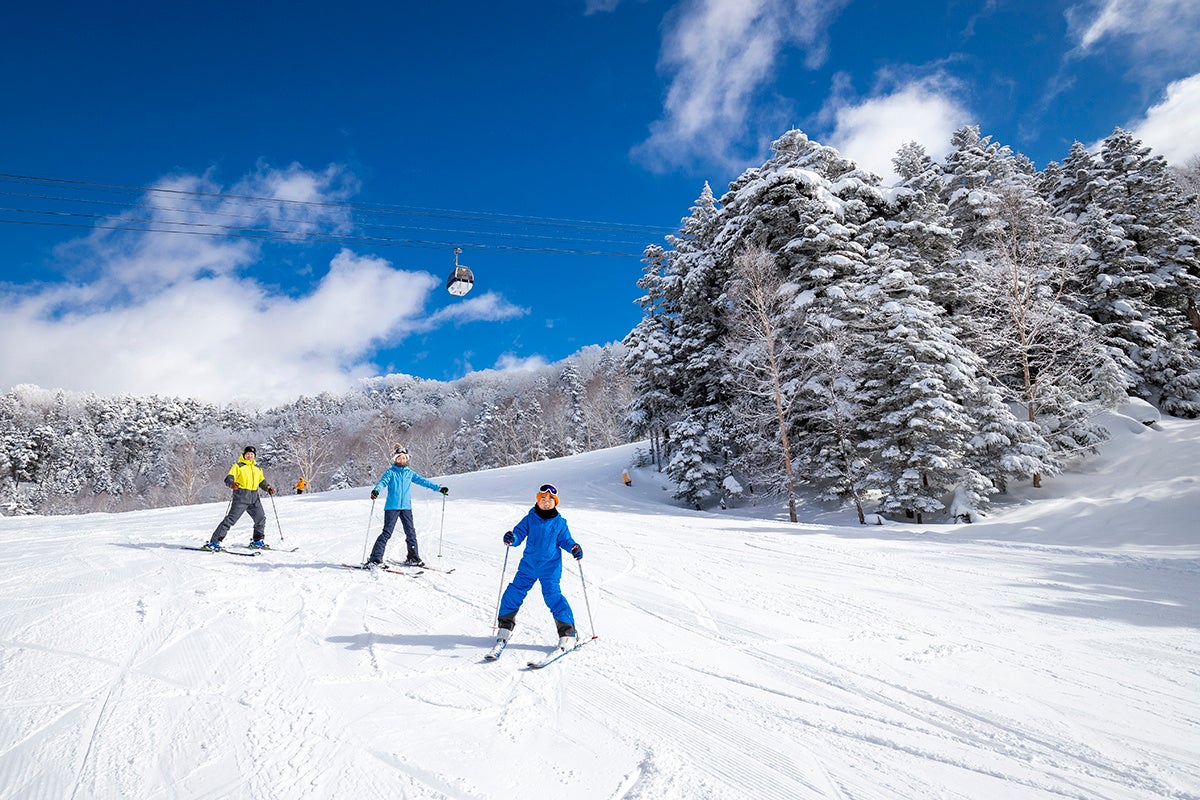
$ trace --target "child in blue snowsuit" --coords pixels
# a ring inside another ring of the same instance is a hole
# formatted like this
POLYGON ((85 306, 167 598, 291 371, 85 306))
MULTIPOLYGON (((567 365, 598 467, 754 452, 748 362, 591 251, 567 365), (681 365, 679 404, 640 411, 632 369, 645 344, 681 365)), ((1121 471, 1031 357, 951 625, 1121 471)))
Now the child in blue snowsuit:
POLYGON ((562 561, 560 550, 568 551, 578 560, 582 558, 582 547, 572 539, 566 520, 557 511, 559 500, 556 487, 545 483, 538 491, 535 505, 512 530, 504 534, 503 541, 508 547, 525 543, 524 552, 514 577, 501 597, 498 616, 498 639, 508 640, 515 625, 515 617, 523 601, 535 582, 540 582, 544 600, 552 613, 558 630, 560 648, 567 649, 575 645, 577 637, 572 611, 560 588, 562 561))
POLYGON ((387 494, 384 508, 383 529, 372 550, 366 566, 375 567, 382 565, 386 547, 398 519, 402 522, 406 537, 407 555, 404 565, 421 567, 425 565, 418 555, 418 545, 411 507, 410 487, 413 482, 447 496, 449 487, 441 486, 416 473, 408 465, 408 450, 396 445, 393 465, 385 472, 371 492, 371 500, 377 499, 380 492, 386 488, 387 494))

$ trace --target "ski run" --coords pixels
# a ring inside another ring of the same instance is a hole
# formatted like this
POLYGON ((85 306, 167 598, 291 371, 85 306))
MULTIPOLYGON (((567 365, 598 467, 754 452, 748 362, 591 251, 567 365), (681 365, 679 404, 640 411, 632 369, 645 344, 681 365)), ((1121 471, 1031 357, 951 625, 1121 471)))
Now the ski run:
MULTIPOLYGON (((224 513, 225 503, 74 517, 0 517, 0 798, 560 798, 608 800, 688 798, 1131 800, 1200 799, 1200 423, 1165 418, 1153 427, 1117 413, 1103 420, 1114 436, 1102 453, 1038 489, 1020 486, 972 525, 857 524, 853 512, 804 501, 795 525, 780 506, 695 512, 681 507, 653 467, 632 468, 636 446, 439 479, 452 488, 442 523, 443 498, 415 498, 414 513, 427 570, 417 581, 341 565, 357 563, 380 529, 365 487, 276 499, 288 552, 234 558, 182 550, 203 544, 224 513), (528 511, 539 483, 559 486, 562 512, 587 556, 564 559, 562 583, 583 642, 600 637, 541 669, 527 669, 557 645, 557 632, 536 585, 525 601, 504 655, 491 664, 497 591, 513 577, 521 549, 506 554, 500 537, 528 511)), ((249 519, 230 531, 226 545, 249 543, 249 519)), ((391 541, 389 556, 404 551, 402 534, 391 541)))

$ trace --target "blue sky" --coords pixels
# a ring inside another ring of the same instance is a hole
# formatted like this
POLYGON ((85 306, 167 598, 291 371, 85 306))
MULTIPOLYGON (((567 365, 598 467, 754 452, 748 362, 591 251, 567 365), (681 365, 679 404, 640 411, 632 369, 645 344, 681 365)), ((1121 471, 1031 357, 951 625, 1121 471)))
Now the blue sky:
POLYGON ((969 122, 1042 165, 1064 156, 1075 139, 1090 144, 1122 125, 1179 165, 1200 153, 1200 4, 1190 0, 1064 2, 885 2, 558 0, 538 3, 372 3, 44 4, 0 12, 0 174, 0 284, 0 389, 24 382, 83 391, 182 394, 218 401, 252 398, 277 403, 391 371, 439 379, 558 360, 587 345, 620 340, 638 321, 639 252, 676 227, 707 180, 719 196, 743 169, 763 163, 770 141, 794 126, 886 177, 896 146, 914 139, 939 156, 954 129, 969 122), (464 299, 443 291, 456 244, 478 283, 464 299), (131 227, 189 230, 188 234, 129 231, 131 227))

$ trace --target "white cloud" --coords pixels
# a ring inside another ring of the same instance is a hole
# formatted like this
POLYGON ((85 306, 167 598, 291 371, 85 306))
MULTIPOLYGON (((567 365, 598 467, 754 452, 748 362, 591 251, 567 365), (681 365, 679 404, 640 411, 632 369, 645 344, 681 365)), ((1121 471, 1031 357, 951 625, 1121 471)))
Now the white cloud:
POLYGON ((1096 55, 1108 47, 1128 48, 1130 55, 1129 63, 1132 71, 1147 77, 1158 76, 1200 63, 1195 42, 1200 33, 1200 4, 1194 0, 1093 0, 1069 7, 1066 13, 1071 35, 1076 42, 1076 56, 1096 55))
POLYGON ((1195 135, 1200 129, 1200 72, 1187 78, 1172 83, 1167 87, 1164 100, 1147 111, 1145 119, 1130 126, 1131 132, 1157 153, 1163 156, 1173 165, 1182 166, 1191 158, 1200 155, 1200 140, 1195 135))
POLYGON ((504 353, 497 361, 494 368, 498 370, 513 371, 532 371, 540 368, 544 366, 548 363, 543 356, 537 355, 524 358, 520 358, 511 353, 504 353))
POLYGON ((747 0, 738 3, 723 0, 687 0, 664 21, 665 34, 659 70, 671 76, 662 118, 652 124, 650 137, 634 149, 634 155, 656 168, 684 164, 696 159, 734 164, 742 161, 730 151, 749 134, 754 137, 751 107, 755 97, 774 75, 780 51, 786 46, 806 47, 810 66, 820 65, 825 57, 824 33, 829 21, 848 0, 747 0))
POLYGON ((614 11, 622 0, 586 0, 585 5, 585 15, 590 15, 595 13, 608 12, 614 11))
POLYGON ((460 324, 481 321, 500 321, 523 316, 528 313, 528 309, 516 306, 510 303, 501 296, 493 292, 487 292, 442 308, 429 317, 429 327, 436 327, 447 323, 460 324))
POLYGON ((1200 5, 1193 0, 1095 0, 1070 7, 1066 13, 1080 49, 1090 50, 1105 40, 1128 36, 1143 40, 1147 45, 1167 47, 1194 46, 1194 41, 1190 41, 1200 20, 1200 5))
MULTIPOLYGON (((190 396, 216 402, 248 400, 270 403, 290 401, 299 395, 342 389, 377 372, 370 359, 376 348, 439 324, 508 318, 525 312, 487 293, 430 318, 425 312, 426 301, 442 286, 440 278, 424 272, 399 270, 384 259, 341 250, 315 284, 283 290, 268 284, 258 242, 232 238, 100 231, 60 251, 90 276, 87 280, 25 287, 0 297, 0 339, 12 343, 0 365, 0 387, 25 383, 103 394, 129 393, 190 396)), ((326 231, 346 224, 343 207, 324 205, 337 197, 335 175, 291 168, 279 172, 264 168, 218 198, 189 194, 152 193, 129 217, 212 222, 233 214, 243 221, 279 214, 291 224, 326 231), (266 203, 238 204, 229 194, 304 201, 312 206, 266 203)), ((214 188, 208 178, 179 176, 155 187, 195 193, 214 188)))
POLYGON ((952 90, 941 79, 928 79, 901 86, 889 92, 854 103, 835 100, 823 111, 823 116, 833 118, 833 129, 827 138, 827 143, 861 166, 883 177, 885 185, 897 180, 890 160, 904 143, 914 141, 923 146, 928 154, 937 161, 951 149, 950 139, 954 130, 971 121, 970 112, 957 101, 952 90))

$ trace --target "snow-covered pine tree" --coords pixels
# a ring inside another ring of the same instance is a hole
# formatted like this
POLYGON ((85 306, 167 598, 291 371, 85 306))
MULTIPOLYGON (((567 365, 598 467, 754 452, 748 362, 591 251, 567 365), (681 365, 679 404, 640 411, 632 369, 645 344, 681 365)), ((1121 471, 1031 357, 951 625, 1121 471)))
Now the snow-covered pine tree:
POLYGON ((892 162, 902 182, 893 191, 886 214, 887 244, 894 257, 903 258, 919 283, 929 290, 929 298, 952 315, 962 306, 960 282, 953 266, 960 255, 948 209, 941 197, 943 174, 941 167, 930 159, 923 148, 914 142, 900 148, 892 162))
POLYGON ((674 444, 665 471, 676 484, 675 498, 682 500, 694 509, 702 509, 713 497, 719 496, 717 468, 712 464, 712 450, 705 434, 706 426, 689 413, 669 427, 669 435, 674 444))
MULTIPOLYGON (((729 435, 722 424, 726 417, 723 412, 729 404, 728 389, 729 376, 724 355, 725 319, 721 311, 726 305, 724 297, 730 274, 729 262, 718 259, 712 244, 714 227, 720 215, 709 184, 705 184, 688 217, 682 220, 679 234, 667 237, 673 251, 670 256, 670 272, 679 285, 678 311, 672 331, 673 389, 682 412, 699 425, 705 442, 706 459, 713 475, 720 476, 729 435)), ((676 432, 697 430, 693 424, 676 428, 676 432)), ((718 491, 715 483, 705 487, 706 495, 718 491)), ((695 473, 690 481, 695 485, 695 473)))
POLYGON ((867 409, 858 427, 861 434, 860 451, 870 456, 871 469, 857 482, 859 494, 880 496, 880 510, 886 514, 900 513, 919 522, 945 508, 944 498, 957 486, 966 496, 964 502, 972 508, 985 508, 992 487, 964 458, 977 423, 965 401, 976 393, 975 375, 980 359, 956 339, 940 307, 928 299, 928 290, 918 282, 908 263, 881 243, 875 247, 856 299, 871 310, 855 324, 853 334, 863 366, 860 404, 867 409))
POLYGON ((1100 324, 1108 341, 1124 351, 1133 368, 1133 392, 1169 413, 1186 417, 1200 416, 1200 338, 1187 313, 1200 295, 1200 240, 1188 228, 1195 199, 1183 193, 1162 156, 1157 156, 1129 133, 1118 128, 1104 140, 1090 183, 1076 191, 1084 196, 1065 196, 1059 207, 1075 209, 1086 204, 1082 217, 1085 241, 1092 252, 1083 269, 1087 313, 1100 324))
POLYGON ((527 462, 534 462, 546 460, 550 458, 549 452, 546 441, 546 429, 543 418, 544 413, 536 395, 529 397, 527 408, 523 416, 525 422, 521 429, 524 433, 527 462))
POLYGON ((565 400, 566 410, 563 443, 564 455, 573 455, 588 451, 590 437, 588 420, 584 410, 584 402, 585 388, 576 363, 568 361, 563 367, 559 377, 559 388, 565 400))
MULTIPOLYGON (((1104 440, 1105 431, 1091 422, 1093 412, 1117 402, 1123 387, 1118 367, 1097 334, 1095 324, 1069 306, 1069 290, 1074 267, 1073 227, 1037 193, 1036 173, 1028 161, 979 137, 976 128, 964 128, 955 135, 956 150, 948 159, 945 190, 951 213, 962 230, 961 241, 969 243, 958 262, 964 305, 955 319, 965 344, 984 358, 986 372, 995 386, 1006 391, 1006 399, 1020 404, 1027 419, 1038 423, 1057 457, 1072 455, 1104 440), (964 176, 954 171, 955 165, 971 170, 964 176)), ((1034 474, 1034 485, 1040 485, 1040 474, 1034 474)))

